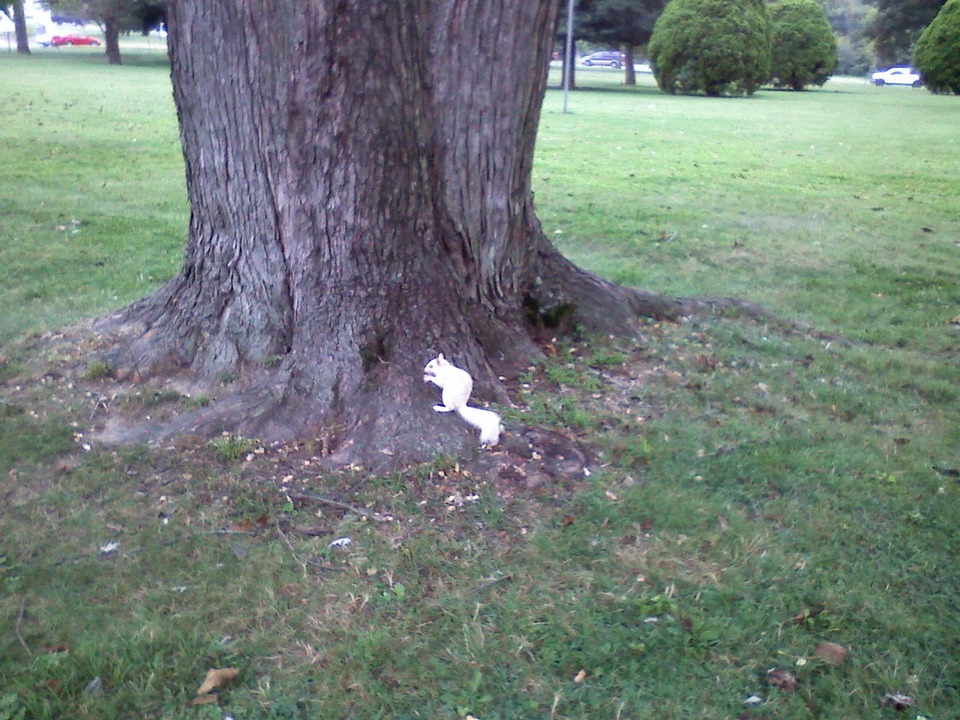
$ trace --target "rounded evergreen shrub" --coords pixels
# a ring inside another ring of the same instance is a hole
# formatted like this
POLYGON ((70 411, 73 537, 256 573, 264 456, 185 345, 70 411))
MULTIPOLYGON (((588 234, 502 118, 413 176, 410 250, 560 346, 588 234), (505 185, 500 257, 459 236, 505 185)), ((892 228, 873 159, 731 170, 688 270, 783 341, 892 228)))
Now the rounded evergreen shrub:
POLYGON ((770 6, 772 25, 771 71, 770 80, 775 87, 785 87, 798 91, 809 85, 822 86, 835 70, 837 63, 837 48, 836 37, 823 9, 816 0, 779 0, 770 6))
POLYGON ((654 75, 661 90, 671 94, 750 95, 769 77, 771 49, 771 22, 766 0, 670 0, 655 24, 648 51, 654 75))
POLYGON ((924 83, 932 92, 960 94, 960 0, 948 0, 931 23, 922 33, 915 44, 913 56, 915 66, 922 76, 924 83))

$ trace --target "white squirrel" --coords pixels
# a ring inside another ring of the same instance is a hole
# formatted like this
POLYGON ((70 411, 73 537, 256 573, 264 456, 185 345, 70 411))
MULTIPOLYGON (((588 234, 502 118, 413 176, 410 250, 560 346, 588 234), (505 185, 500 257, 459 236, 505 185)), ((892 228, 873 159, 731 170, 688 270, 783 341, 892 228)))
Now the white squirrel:
POLYGON ((495 412, 473 407, 467 405, 472 390, 473 380, 468 372, 453 365, 440 353, 437 357, 429 362, 424 369, 423 382, 431 382, 441 388, 443 404, 432 406, 436 412, 450 412, 455 411, 468 423, 480 431, 480 444, 491 448, 498 443, 501 426, 500 416, 495 412))

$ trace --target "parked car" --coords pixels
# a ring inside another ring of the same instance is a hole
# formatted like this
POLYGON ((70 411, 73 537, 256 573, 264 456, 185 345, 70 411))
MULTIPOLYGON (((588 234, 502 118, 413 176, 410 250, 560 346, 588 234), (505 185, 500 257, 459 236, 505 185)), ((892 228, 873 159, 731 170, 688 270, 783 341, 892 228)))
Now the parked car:
POLYGON ((616 68, 620 68, 624 62, 624 57, 622 53, 615 51, 596 51, 581 58, 580 63, 585 66, 604 66, 616 68))
POLYGON ((922 83, 921 77, 915 70, 910 67, 904 66, 895 66, 884 70, 876 72, 871 75, 871 82, 878 86, 889 85, 909 85, 915 87, 920 87, 922 83))
POLYGON ((54 47, 60 47, 66 45, 93 45, 98 46, 102 43, 98 39, 90 36, 83 36, 71 35, 61 36, 57 35, 50 38, 49 44, 54 47))

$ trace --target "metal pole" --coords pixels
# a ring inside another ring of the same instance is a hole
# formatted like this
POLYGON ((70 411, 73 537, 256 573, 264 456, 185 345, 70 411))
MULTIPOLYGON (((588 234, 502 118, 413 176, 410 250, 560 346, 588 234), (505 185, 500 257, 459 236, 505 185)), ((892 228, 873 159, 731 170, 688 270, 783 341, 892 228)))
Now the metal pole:
POLYGON ((563 112, 565 115, 568 111, 568 96, 571 82, 573 57, 573 17, 575 0, 568 0, 565 52, 563 87, 563 112))

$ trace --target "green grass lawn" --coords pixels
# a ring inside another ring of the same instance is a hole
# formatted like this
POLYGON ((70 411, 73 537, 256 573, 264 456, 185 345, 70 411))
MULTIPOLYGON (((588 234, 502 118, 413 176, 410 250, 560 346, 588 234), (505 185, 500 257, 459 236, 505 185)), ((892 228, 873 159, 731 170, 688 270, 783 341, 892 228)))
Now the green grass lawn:
POLYGON ((0 720, 11 718, 612 718, 954 718, 960 715, 960 449, 960 204, 959 99, 841 79, 808 93, 761 92, 751 99, 665 97, 643 77, 639 88, 620 88, 618 72, 582 71, 564 116, 559 91, 547 92, 534 172, 537 206, 545 230, 572 259, 615 280, 674 295, 737 295, 834 336, 786 335, 746 319, 700 318, 679 324, 641 323, 639 338, 557 342, 550 358, 522 375, 505 424, 550 427, 590 449, 590 476, 504 480, 446 459, 390 476, 320 473, 310 444, 284 448, 232 437, 168 448, 85 449, 89 429, 108 408, 123 405, 148 415, 204 399, 114 386, 64 328, 146 294, 178 268, 188 211, 167 67, 143 48, 122 67, 108 67, 96 53, 0 56, 0 208, 0 720), (214 704, 188 706, 209 668, 238 668, 214 704), (912 700, 903 714, 886 705, 895 693, 912 700), (824 642, 845 647, 843 661, 818 648, 824 642), (305 496, 336 498, 354 509, 335 507, 305 496), (771 684, 790 672, 797 688, 771 684))

